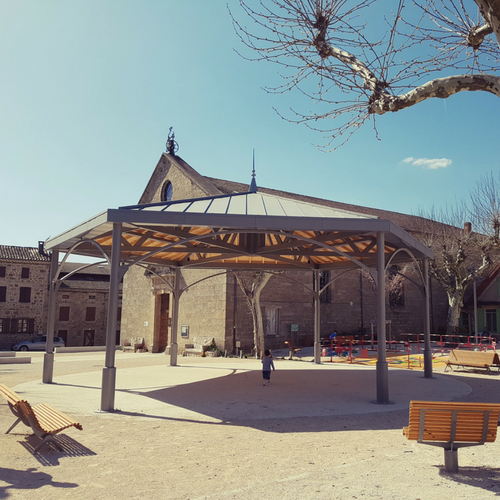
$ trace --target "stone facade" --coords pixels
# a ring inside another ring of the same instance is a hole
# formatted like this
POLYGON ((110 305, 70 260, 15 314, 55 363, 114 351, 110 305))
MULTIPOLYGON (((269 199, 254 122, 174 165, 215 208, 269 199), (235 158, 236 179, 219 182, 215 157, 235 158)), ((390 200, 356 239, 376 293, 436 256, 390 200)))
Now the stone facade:
MULTIPOLYGON (((94 266, 80 271, 63 281, 58 291, 56 299, 55 328, 55 335, 63 338, 67 346, 73 347, 80 346, 102 346, 106 344, 107 321, 109 297, 109 271, 107 266, 94 266)), ((119 293, 116 340, 120 345, 120 334, 122 298, 119 293)), ((65 263, 61 273, 61 277, 79 268, 82 264, 72 263, 65 263)))
MULTIPOLYGON (((0 246, 0 349, 10 349, 14 344, 47 332, 49 293, 50 257, 41 254, 37 248, 0 246)), ((68 346, 105 345, 108 308, 109 273, 107 269, 94 267, 81 271, 62 283, 56 297, 55 335, 63 338, 68 346)), ((62 270, 61 277, 82 266, 82 264, 65 263, 62 270)), ((120 320, 117 326, 117 339, 119 344, 120 320)), ((121 296, 119 302, 119 315, 121 315, 121 296)))
POLYGON ((50 260, 38 253, 38 249, 18 247, 0 246, 0 349, 10 348, 13 344, 30 338, 46 330, 47 320, 48 290, 50 260))
MULTIPOLYGON (((149 273, 140 267, 132 267, 124 276, 123 294, 122 343, 133 337, 144 337, 146 346, 153 352, 163 351, 171 342, 171 326, 169 321, 162 325, 161 296, 170 294, 173 280, 166 275, 158 277, 162 270, 151 269, 149 273), (160 340, 164 329, 167 340, 160 340)), ((183 292, 179 304, 179 328, 186 332, 182 338, 179 331, 178 340, 181 352, 186 344, 190 344, 195 336, 210 336, 214 338, 217 346, 224 350, 233 331, 232 324, 228 332, 227 319, 227 276, 223 275, 208 279, 203 278, 220 273, 216 271, 194 270, 184 269, 180 277, 184 288, 196 282, 201 282, 183 292)), ((211 196, 221 194, 211 183, 180 159, 173 160, 170 155, 163 155, 158 164, 141 198, 139 203, 153 203, 162 201, 165 184, 169 181, 173 187, 171 200, 180 200, 188 198, 211 196)), ((165 314, 171 319, 172 311, 172 301, 168 299, 168 310, 165 314)))
MULTIPOLYGON (((238 346, 248 354, 253 346, 253 323, 245 297, 231 272, 182 269, 182 285, 190 287, 182 294, 179 305, 179 352, 196 337, 211 336, 219 349, 235 354, 238 346), (205 280, 209 275, 218 275, 205 280)), ((293 339, 298 345, 311 345, 313 341, 314 315, 312 273, 304 271, 288 271, 272 278, 262 292, 261 301, 266 338, 266 348, 284 348, 284 340, 293 339)), ((171 317, 172 301, 160 297, 169 295, 172 277, 163 280, 141 268, 131 268, 124 277, 122 339, 143 336, 153 352, 161 351, 171 343, 171 323, 159 327, 166 315, 159 312, 160 303, 168 302, 167 317, 171 317), (166 332, 162 346, 158 344, 159 332, 163 328, 166 332)), ((330 271, 323 279, 335 280, 323 296, 321 306, 321 336, 327 338, 334 329, 340 334, 369 337, 376 314, 376 289, 371 279, 356 269, 350 272, 330 271)), ((143 204, 162 202, 166 185, 170 182, 172 201, 212 196, 249 190, 247 185, 203 177, 178 157, 163 154, 139 202, 143 204)), ((419 289, 410 282, 404 282, 400 298, 394 301, 389 297, 387 305, 388 335, 394 339, 404 338, 403 334, 422 333, 424 320, 422 295, 419 289)), ((447 303, 445 294, 436 283, 432 282, 431 330, 435 331, 446 324, 447 303)), ((405 229, 405 219, 411 227, 412 217, 390 212, 379 213, 382 218, 389 218, 405 229)), ((280 192, 279 195, 327 205, 336 203, 280 192)), ((366 209, 364 213, 377 214, 375 209, 366 209)), ((263 188, 264 193, 275 191, 263 188)), ((355 211, 352 206, 342 208, 355 211)), ((355 207, 361 212, 362 207, 355 207)))

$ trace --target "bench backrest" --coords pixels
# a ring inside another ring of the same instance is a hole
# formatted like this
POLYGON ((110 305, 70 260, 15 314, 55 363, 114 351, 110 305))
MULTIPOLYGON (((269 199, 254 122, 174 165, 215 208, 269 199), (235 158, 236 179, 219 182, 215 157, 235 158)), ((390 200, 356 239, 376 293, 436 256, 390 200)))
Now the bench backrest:
POLYGON ((81 430, 82 430, 82 426, 71 418, 48 405, 43 404, 35 405, 36 412, 27 401, 21 401, 19 405, 26 418, 39 430, 46 434, 55 434, 65 429, 73 426, 81 430))
POLYGON ((500 404, 477 403, 438 402, 426 401, 410 401, 410 408, 409 425, 405 435, 411 440, 419 440, 420 426, 423 418, 423 441, 449 442, 452 438, 452 423, 454 416, 456 419, 456 433, 453 441, 458 442, 494 442, 496 438, 500 408, 500 404), (487 411, 489 416, 485 440, 483 433, 483 425, 487 411))
POLYGON ((13 406, 16 406, 22 399, 19 395, 3 384, 0 384, 0 395, 1 395, 6 398, 9 403, 13 406))
POLYGON ((483 367, 485 368, 494 365, 499 364, 499 358, 497 353, 492 351, 480 352, 482 351, 472 351, 455 349, 450 351, 449 358, 449 362, 453 364, 458 364, 472 366, 483 367))

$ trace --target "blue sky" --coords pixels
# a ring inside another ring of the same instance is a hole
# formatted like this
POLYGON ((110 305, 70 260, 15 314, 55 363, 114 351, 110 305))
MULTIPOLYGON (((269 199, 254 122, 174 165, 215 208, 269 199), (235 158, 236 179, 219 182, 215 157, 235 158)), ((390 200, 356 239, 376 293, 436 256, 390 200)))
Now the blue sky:
MULTIPOLYGON (((180 148, 178 154, 202 175, 250 183, 253 148, 256 152, 257 183, 263 186, 345 202, 407 213, 468 197, 470 188, 486 173, 499 170, 500 160, 498 153, 500 99, 482 92, 463 93, 446 100, 431 100, 401 112, 380 117, 377 121, 380 142, 367 123, 347 144, 328 154, 313 145, 323 142, 321 134, 283 120, 273 111, 273 105, 285 112, 288 106, 303 97, 296 95, 267 95, 261 88, 277 79, 278 66, 245 61, 233 51, 240 46, 224 1, 214 0, 0 0, 0 47, 2 74, 0 81, 0 127, 1 245, 36 246, 38 241, 56 235, 103 210, 137 202, 165 146, 169 128, 173 125, 180 148)), ((237 9, 237 0, 229 0, 229 6, 237 9)))

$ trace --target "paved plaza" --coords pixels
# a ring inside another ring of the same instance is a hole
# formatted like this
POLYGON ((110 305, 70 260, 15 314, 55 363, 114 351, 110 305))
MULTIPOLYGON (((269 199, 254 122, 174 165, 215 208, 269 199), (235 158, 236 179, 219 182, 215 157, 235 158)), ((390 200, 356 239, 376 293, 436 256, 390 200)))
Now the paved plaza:
POLYGON ((35 456, 32 451, 38 440, 27 427, 19 425, 9 434, 3 434, 15 420, 4 400, 0 401, 0 498, 131 498, 214 499, 395 498, 492 498, 500 495, 500 442, 459 450, 460 474, 446 474, 442 449, 406 441, 401 428, 408 424, 408 404, 411 399, 498 402, 498 376, 459 371, 448 373, 436 369, 434 379, 425 379, 421 370, 389 369, 390 405, 373 404, 376 397, 375 367, 335 363, 316 365, 306 356, 299 360, 276 359, 270 385, 263 387, 259 359, 179 357, 179 366, 169 367, 169 357, 162 354, 117 352, 116 413, 99 412, 104 352, 55 354, 54 384, 41 384, 43 353, 30 353, 32 364, 0 364, 1 380, 33 404, 48 403, 82 423, 83 431, 68 429, 60 434, 63 453, 45 446, 35 456))

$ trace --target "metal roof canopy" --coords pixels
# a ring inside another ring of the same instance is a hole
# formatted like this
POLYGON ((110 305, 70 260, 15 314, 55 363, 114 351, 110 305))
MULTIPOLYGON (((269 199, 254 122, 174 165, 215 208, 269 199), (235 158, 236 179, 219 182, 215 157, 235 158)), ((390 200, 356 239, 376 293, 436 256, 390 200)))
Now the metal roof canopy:
MULTIPOLYGON (((109 304, 106 359, 103 375, 103 391, 101 409, 108 412, 114 408, 114 343, 118 289, 118 283, 130 266, 141 263, 167 266, 175 269, 190 268, 286 270, 312 270, 318 279, 319 271, 360 266, 366 269, 376 267, 379 281, 383 279, 387 264, 415 260, 424 260, 424 288, 427 292, 427 259, 433 259, 432 251, 389 220, 257 192, 249 192, 185 200, 130 206, 107 210, 63 233, 45 242, 45 250, 53 252, 52 268, 58 268, 58 252, 97 257, 106 257, 111 263, 110 299, 109 304)), ((385 287, 378 287, 378 307, 379 341, 383 339, 384 348, 378 352, 377 373, 378 403, 388 403, 388 379, 385 352, 385 287)), ((319 312, 319 299, 315 319, 315 362, 320 363, 319 312)), ((173 318, 172 335, 171 364, 177 364, 177 318, 173 318)), ((44 363, 44 382, 51 383, 53 355, 47 343, 47 368, 44 363)), ((426 376, 432 377, 430 356, 426 367, 426 376)), ((180 293, 177 288, 174 293, 174 314, 180 293)), ((424 324, 424 333, 428 324, 428 295, 426 295, 426 308, 427 318, 424 324)), ((49 336, 53 335, 53 319, 51 324, 49 312, 49 336)))
MULTIPOLYGON (((45 242, 45 249, 96 257, 104 256, 95 242, 109 258, 111 251, 113 223, 122 223, 121 263, 130 264, 142 262, 173 267, 279 269, 329 269, 359 265, 371 266, 375 264, 377 251, 376 236, 379 231, 385 234, 385 253, 388 258, 399 249, 409 250, 416 259, 433 258, 432 252, 421 243, 389 220, 259 193, 241 193, 224 196, 133 206, 107 210, 83 223, 45 242)), ((408 255, 394 255, 394 261, 408 261, 408 255)))

